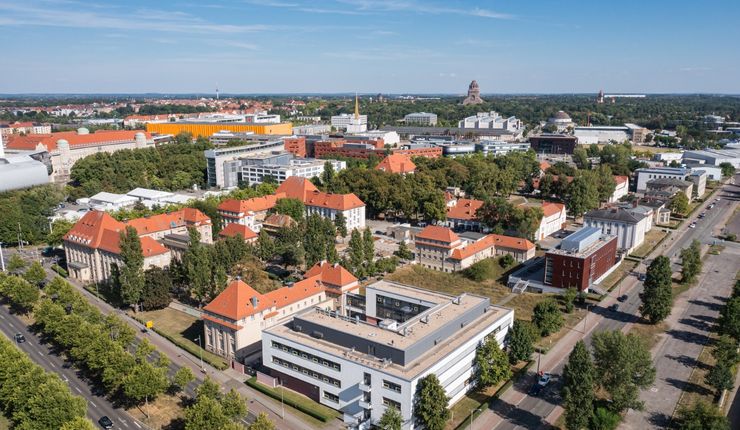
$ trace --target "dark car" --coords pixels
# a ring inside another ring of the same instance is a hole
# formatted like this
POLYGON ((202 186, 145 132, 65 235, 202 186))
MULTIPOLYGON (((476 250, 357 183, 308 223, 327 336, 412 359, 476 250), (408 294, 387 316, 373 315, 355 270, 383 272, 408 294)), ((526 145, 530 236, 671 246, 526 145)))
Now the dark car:
POLYGON ((646 278, 646 274, 642 273, 641 272, 638 276, 638 280, 641 281, 645 281, 646 278))
POLYGON ((17 343, 22 343, 26 342, 26 339, 24 335, 20 333, 16 333, 18 334, 15 334, 14 338, 17 343))
POLYGON ((616 312, 618 309, 618 303, 617 305, 616 303, 609 306, 608 309, 611 312, 616 312))
POLYGON ((625 302, 628 298, 629 297, 625 294, 620 296, 616 299, 620 302, 625 302))
POLYGON ((107 429, 112 429, 113 427, 113 422, 108 416, 104 416, 100 418, 98 422, 102 428, 107 429))

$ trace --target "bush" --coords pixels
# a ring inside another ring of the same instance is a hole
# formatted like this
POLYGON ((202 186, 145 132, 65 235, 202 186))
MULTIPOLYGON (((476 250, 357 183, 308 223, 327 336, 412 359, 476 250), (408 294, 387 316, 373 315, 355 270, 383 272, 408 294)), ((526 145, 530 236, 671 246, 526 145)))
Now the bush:
POLYGON ((607 409, 602 407, 598 407, 595 411, 592 418, 592 422, 590 428, 594 430, 612 430, 616 429, 621 419, 620 415, 607 409))
POLYGON ((490 278, 494 276, 495 271, 493 266, 493 262, 489 259, 485 259, 475 263, 466 269, 462 272, 463 276, 473 281, 480 282, 490 278))
POLYGON ((69 277, 68 276, 68 272, 65 269, 60 266, 56 264, 54 264, 51 266, 51 270, 55 271, 57 273, 61 276, 65 278, 69 277))
POLYGON ((503 268, 506 268, 510 266, 515 262, 514 258, 511 255, 507 254, 502 257, 501 257, 499 261, 499 265, 503 268))

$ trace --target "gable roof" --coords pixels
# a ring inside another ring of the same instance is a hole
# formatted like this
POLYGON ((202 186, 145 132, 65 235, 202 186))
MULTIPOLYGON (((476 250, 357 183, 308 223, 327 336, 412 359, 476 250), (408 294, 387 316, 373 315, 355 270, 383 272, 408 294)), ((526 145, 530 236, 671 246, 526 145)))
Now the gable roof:
POLYGON ((229 199, 224 201, 218 205, 218 210, 236 213, 260 212, 269 210, 275 206, 278 199, 285 197, 281 192, 280 194, 267 195, 265 196, 252 198, 244 200, 229 199))
POLYGON ((480 200, 470 199, 458 199, 456 205, 447 207, 447 218, 470 220, 477 219, 476 212, 483 206, 484 202, 480 200))
POLYGON ((231 282, 216 298, 203 308, 205 311, 237 321, 259 312, 273 308, 280 309, 294 303, 308 298, 326 290, 320 280, 320 276, 312 276, 296 283, 292 286, 286 286, 264 294, 260 294, 249 285, 238 279, 231 282), (252 298, 256 299, 253 304, 252 298))
POLYGON ((446 227, 434 225, 429 225, 416 235, 416 239, 425 239, 450 243, 454 242, 459 240, 459 236, 450 229, 446 227))
POLYGON ((458 260, 466 258, 493 246, 516 250, 527 252, 535 247, 535 246, 532 242, 526 239, 515 237, 495 234, 491 234, 463 248, 457 248, 452 251, 451 258, 458 260))
POLYGON ((15 136, 7 142, 6 148, 10 149, 27 150, 35 150, 39 144, 45 145, 48 151, 52 151, 57 149, 57 140, 64 139, 69 143, 70 147, 95 144, 110 144, 130 141, 134 141, 137 133, 144 133, 148 142, 152 138, 151 134, 142 130, 99 130, 94 133, 84 134, 79 134, 75 131, 59 132, 48 134, 32 134, 24 136, 15 136))
POLYGON ((101 247, 101 243, 111 241, 111 235, 105 232, 114 232, 116 237, 116 243, 118 236, 118 232, 124 230, 125 224, 116 220, 107 213, 100 211, 89 211, 66 233, 63 239, 78 243, 93 248, 101 247))
POLYGON ((307 206, 322 207, 337 210, 344 211, 365 206, 364 202, 357 197, 354 193, 344 194, 334 194, 326 193, 316 190, 318 191, 308 192, 304 200, 304 204, 307 206))
POLYGON ((385 157, 379 164, 375 166, 376 170, 386 171, 392 173, 401 174, 408 173, 412 173, 416 170, 416 166, 408 155, 399 153, 394 153, 385 157))
POLYGON ((358 281, 356 277, 345 268, 339 264, 332 264, 326 261, 322 261, 317 263, 310 269, 305 274, 306 277, 319 276, 322 282, 331 286, 342 287, 349 285, 358 281))
POLYGON ((627 176, 615 175, 614 178, 617 185, 623 184, 624 183, 628 183, 629 179, 629 177, 627 176))
POLYGON ((544 202, 542 203, 543 217, 549 217, 558 214, 562 213, 566 206, 562 203, 544 202))
POLYGON ((623 222, 628 223, 633 223, 635 224, 642 220, 645 216, 644 214, 640 215, 633 211, 629 211, 618 207, 611 207, 609 208, 592 210, 584 215, 584 220, 589 219, 598 219, 623 222))
POLYGON ((219 232, 219 236, 226 237, 234 237, 240 234, 244 240, 248 240, 252 239, 257 238, 257 234, 252 230, 248 226, 236 223, 230 223, 219 232))
POLYGON ((305 202, 306 195, 310 192, 317 192, 319 191, 314 184, 305 178, 294 176, 292 176, 287 178, 284 182, 280 184, 276 190, 276 194, 284 193, 286 197, 291 198, 298 199, 305 202))
POLYGON ((210 224, 210 219, 198 209, 190 208, 185 208, 178 211, 129 220, 126 224, 134 227, 139 235, 143 235, 187 225, 193 225, 210 224))

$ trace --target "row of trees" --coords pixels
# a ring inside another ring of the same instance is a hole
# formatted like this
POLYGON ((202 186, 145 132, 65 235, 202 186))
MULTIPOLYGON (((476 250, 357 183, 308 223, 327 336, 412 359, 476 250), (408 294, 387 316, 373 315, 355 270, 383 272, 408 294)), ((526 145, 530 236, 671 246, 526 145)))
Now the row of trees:
POLYGON ((56 374, 45 371, 5 338, 0 338, 0 406, 5 414, 13 423, 15 428, 24 429, 55 430, 60 429, 67 430, 92 428, 92 423, 85 419, 86 403, 83 398, 72 394, 70 389, 56 374))
POLYGON ((711 368, 706 377, 706 382, 711 386, 717 390, 719 396, 723 390, 728 390, 732 389, 734 380, 733 369, 740 360, 740 356, 738 356, 737 349, 740 342, 740 281, 736 281, 731 295, 721 309, 716 328, 719 337, 716 339, 712 348, 712 354, 716 361, 715 365, 711 368))
POLYGON ((32 244, 44 241, 49 231, 49 223, 48 218, 53 215, 53 211, 66 197, 64 190, 56 185, 44 185, 26 189, 0 193, 0 240, 4 245, 11 244, 16 244, 21 240, 32 244))
POLYGON ((655 371, 649 351, 642 339, 632 334, 625 335, 619 331, 606 331, 593 334, 591 352, 583 341, 577 342, 563 371, 563 386, 562 390, 566 427, 570 430, 578 430, 586 428, 615 428, 620 419, 619 414, 627 409, 641 410, 644 405, 639 399, 639 390, 651 385, 655 378, 655 371), (596 392, 605 393, 605 399, 599 399, 596 392))

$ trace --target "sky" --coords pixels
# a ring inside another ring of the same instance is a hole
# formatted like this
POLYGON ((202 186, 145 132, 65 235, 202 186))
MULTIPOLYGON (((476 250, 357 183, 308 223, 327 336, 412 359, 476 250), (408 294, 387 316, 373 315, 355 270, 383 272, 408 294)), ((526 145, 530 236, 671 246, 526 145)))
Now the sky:
POLYGON ((217 87, 222 93, 464 93, 471 80, 478 80, 482 93, 594 93, 603 88, 606 93, 740 93, 740 1, 736 0, 500 0, 157 0, 0 0, 0 41, 4 52, 0 64, 0 93, 214 93, 217 87))

